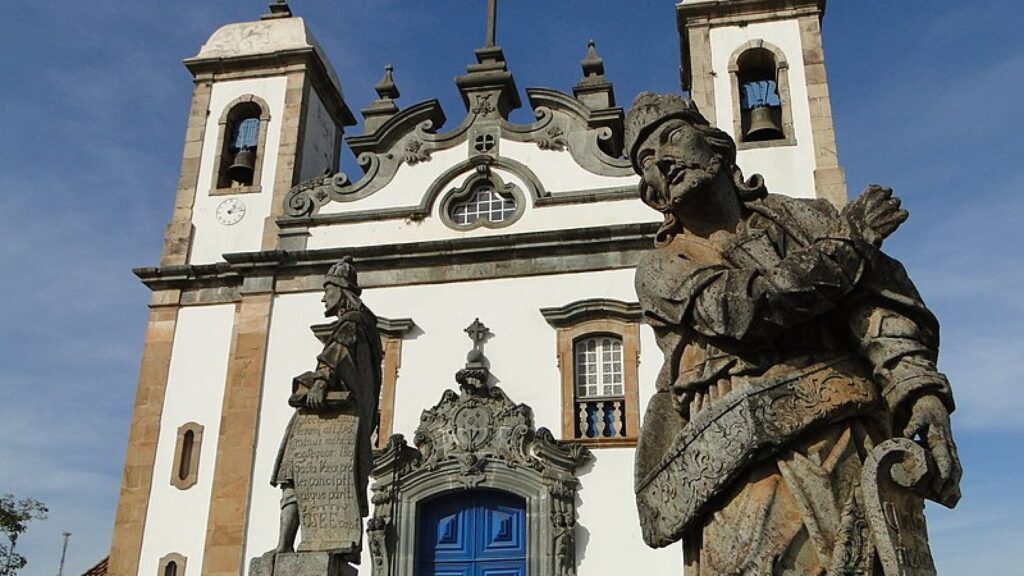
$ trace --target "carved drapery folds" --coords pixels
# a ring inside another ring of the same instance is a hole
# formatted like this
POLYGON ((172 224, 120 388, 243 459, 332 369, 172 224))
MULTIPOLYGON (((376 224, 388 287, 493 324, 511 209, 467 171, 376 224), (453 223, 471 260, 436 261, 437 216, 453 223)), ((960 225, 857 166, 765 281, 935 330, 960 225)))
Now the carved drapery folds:
POLYGON ((513 493, 525 499, 530 524, 527 530, 530 548, 529 573, 541 576, 569 576, 575 574, 576 469, 591 460, 592 455, 585 446, 558 442, 546 428, 535 430, 531 409, 526 405, 514 403, 500 388, 463 384, 461 394, 447 389, 437 405, 423 412, 414 440, 416 448, 409 447, 402 435, 393 435, 386 448, 376 453, 373 492, 374 514, 367 527, 374 576, 412 576, 417 524, 417 504, 425 499, 475 488, 485 488, 513 493))

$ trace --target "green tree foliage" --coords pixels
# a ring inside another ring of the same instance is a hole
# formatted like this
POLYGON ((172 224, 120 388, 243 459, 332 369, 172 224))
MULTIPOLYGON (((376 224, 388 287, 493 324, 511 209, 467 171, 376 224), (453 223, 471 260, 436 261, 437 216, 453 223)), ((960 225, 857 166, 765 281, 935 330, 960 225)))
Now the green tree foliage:
POLYGON ((0 576, 15 576, 20 569, 26 565, 27 560, 15 551, 16 544, 20 535, 25 532, 29 521, 34 520, 45 520, 48 510, 44 504, 36 500, 29 498, 18 500, 11 494, 5 494, 0 497, 0 530, 5 538, 0 538, 0 576))

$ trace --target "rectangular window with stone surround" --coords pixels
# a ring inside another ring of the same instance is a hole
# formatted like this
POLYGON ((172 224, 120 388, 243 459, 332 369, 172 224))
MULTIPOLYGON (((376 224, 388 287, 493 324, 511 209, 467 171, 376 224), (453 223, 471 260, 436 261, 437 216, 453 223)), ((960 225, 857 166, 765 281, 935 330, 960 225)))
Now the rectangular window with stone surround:
POLYGON ((557 356, 561 379, 562 401, 562 439, 579 442, 594 447, 635 446, 639 432, 638 386, 639 332, 639 305, 604 299, 578 301, 560 308, 547 308, 540 311, 557 332, 557 356))

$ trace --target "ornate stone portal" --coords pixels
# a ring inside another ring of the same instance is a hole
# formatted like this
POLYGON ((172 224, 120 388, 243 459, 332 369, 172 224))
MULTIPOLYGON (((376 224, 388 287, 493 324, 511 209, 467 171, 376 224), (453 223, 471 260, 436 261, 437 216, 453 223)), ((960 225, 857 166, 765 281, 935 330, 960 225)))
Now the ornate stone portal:
POLYGON ((947 379, 937 371, 938 325, 900 264, 880 251, 881 244, 908 216, 890 190, 874 186, 838 211, 824 200, 804 200, 768 194, 759 175, 745 180, 736 162, 736 146, 729 135, 711 126, 691 102, 675 95, 640 94, 626 120, 626 150, 641 180, 641 198, 664 215, 656 246, 638 265, 636 285, 642 308, 667 359, 646 415, 636 457, 636 495, 645 542, 657 548, 683 539, 687 576, 786 574, 892 576, 935 575, 923 515, 924 498, 952 507, 959 499, 960 468, 948 420, 954 404, 947 379))
POLYGON ((546 427, 535 430, 530 407, 514 403, 499 387, 487 385, 489 370, 481 347, 489 332, 478 319, 467 330, 474 342, 465 367, 456 374, 461 393, 445 390, 439 403, 423 413, 414 438, 416 448, 409 447, 402 435, 393 435, 388 444, 375 458, 373 491, 374 514, 368 523, 368 540, 373 560, 373 576, 412 576, 414 570, 418 504, 432 498, 457 495, 471 489, 493 489, 513 494, 526 500, 528 573, 539 576, 570 576, 575 574, 576 469, 593 459, 587 447, 557 441, 546 427))

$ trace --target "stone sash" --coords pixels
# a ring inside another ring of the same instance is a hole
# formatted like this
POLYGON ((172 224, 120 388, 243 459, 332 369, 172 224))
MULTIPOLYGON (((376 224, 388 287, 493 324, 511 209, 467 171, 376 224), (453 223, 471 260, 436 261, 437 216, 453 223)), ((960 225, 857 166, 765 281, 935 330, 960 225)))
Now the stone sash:
POLYGON ((680 540, 692 524, 708 512, 711 500, 725 490, 756 459, 776 451, 812 427, 836 422, 870 411, 879 402, 876 387, 868 378, 859 375, 861 371, 855 360, 844 358, 821 363, 777 377, 751 379, 698 414, 676 437, 658 466, 637 482, 635 490, 644 540, 651 547, 663 547, 680 540))

